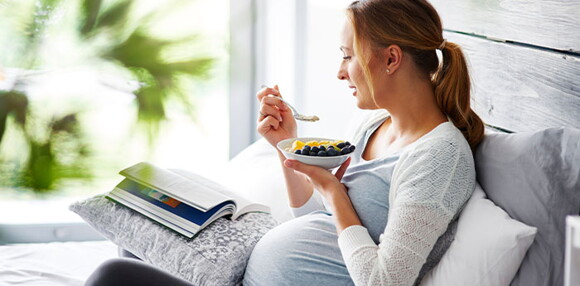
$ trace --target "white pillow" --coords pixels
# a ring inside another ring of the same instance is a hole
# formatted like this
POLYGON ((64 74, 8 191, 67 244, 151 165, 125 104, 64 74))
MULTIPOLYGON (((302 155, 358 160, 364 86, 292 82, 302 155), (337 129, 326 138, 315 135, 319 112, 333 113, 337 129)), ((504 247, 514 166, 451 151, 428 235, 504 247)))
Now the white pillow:
POLYGON ((517 272, 522 261, 536 234, 537 229, 510 218, 507 213, 485 197, 483 189, 477 184, 475 191, 460 215, 455 239, 439 263, 425 276, 420 285, 424 286, 433 285, 439 286, 466 285, 509 285, 517 272))
POLYGON ((284 222, 293 218, 289 205, 282 168, 276 149, 272 146, 264 139, 260 139, 249 146, 237 155, 225 166, 225 170, 218 176, 212 178, 223 185, 233 190, 247 198, 270 206, 271 210, 271 214, 279 223, 284 222))

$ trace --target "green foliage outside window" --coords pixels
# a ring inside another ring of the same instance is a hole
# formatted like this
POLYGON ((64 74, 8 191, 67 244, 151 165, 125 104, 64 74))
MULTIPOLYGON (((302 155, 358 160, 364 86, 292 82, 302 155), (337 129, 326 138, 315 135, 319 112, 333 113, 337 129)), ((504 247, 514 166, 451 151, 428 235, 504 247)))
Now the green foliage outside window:
POLYGON ((200 36, 191 34, 169 39, 162 38, 151 32, 156 21, 168 16, 172 10, 192 0, 165 1, 161 8, 145 13, 139 13, 139 1, 125 0, 109 1, 95 0, 0 0, 0 45, 9 46, 4 55, 0 55, 0 145, 7 140, 6 134, 20 134, 23 141, 19 148, 26 151, 26 159, 0 158, 0 186, 27 189, 39 193, 53 192, 59 180, 72 178, 81 179, 91 179, 92 171, 88 162, 91 152, 91 142, 84 137, 82 117, 83 108, 69 109, 42 116, 30 106, 33 100, 26 89, 33 83, 36 76, 57 71, 62 67, 45 66, 47 54, 43 54, 43 45, 52 40, 50 31, 62 29, 70 37, 86 59, 90 59, 95 69, 102 69, 135 84, 132 91, 137 112, 137 122, 142 131, 148 135, 149 145, 153 146, 160 125, 166 118, 166 105, 169 100, 179 102, 183 108, 193 111, 193 103, 183 87, 191 83, 192 79, 204 80, 215 61, 215 57, 195 50, 196 43, 202 40, 200 36), (171 54, 171 50, 188 51, 171 54))

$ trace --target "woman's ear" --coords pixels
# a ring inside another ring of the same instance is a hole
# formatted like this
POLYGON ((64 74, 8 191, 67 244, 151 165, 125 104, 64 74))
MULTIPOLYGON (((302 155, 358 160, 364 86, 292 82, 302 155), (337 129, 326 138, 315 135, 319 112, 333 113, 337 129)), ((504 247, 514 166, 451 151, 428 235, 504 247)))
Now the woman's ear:
POLYGON ((399 68, 403 58, 403 52, 399 45, 395 45, 393 44, 383 49, 384 63, 387 74, 391 74, 393 73, 399 68))

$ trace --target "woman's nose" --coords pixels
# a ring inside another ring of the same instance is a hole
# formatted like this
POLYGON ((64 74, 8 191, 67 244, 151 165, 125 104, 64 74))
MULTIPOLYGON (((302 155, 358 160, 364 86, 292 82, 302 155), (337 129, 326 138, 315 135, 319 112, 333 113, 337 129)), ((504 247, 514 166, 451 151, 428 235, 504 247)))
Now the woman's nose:
POLYGON ((339 69, 337 76, 339 80, 344 80, 348 79, 348 74, 345 69, 341 66, 339 69))

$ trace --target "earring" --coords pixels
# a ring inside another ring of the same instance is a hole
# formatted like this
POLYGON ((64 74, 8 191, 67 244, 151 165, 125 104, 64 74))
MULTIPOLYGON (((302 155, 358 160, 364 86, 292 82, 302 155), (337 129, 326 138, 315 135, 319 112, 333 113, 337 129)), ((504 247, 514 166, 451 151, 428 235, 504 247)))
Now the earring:
POLYGON ((390 73, 390 69, 388 67, 386 70, 387 73, 390 73))

